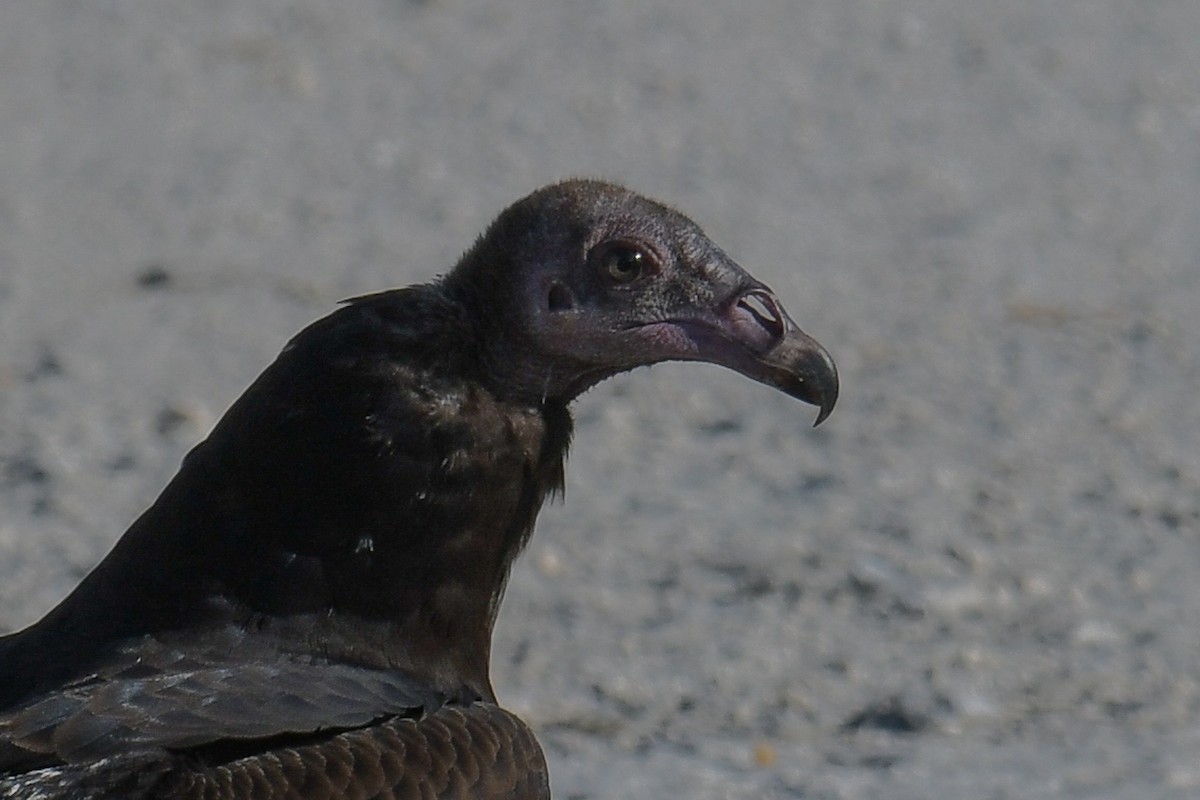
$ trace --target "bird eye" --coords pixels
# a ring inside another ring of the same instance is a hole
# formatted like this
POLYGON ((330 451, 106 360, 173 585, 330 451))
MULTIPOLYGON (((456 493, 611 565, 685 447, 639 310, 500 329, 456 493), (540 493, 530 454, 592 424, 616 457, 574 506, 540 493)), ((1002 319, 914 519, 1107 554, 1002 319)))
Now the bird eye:
POLYGON ((617 284, 629 284, 640 278, 652 268, 654 262, 651 256, 639 246, 623 242, 612 242, 600 246, 594 253, 597 267, 603 277, 617 284))

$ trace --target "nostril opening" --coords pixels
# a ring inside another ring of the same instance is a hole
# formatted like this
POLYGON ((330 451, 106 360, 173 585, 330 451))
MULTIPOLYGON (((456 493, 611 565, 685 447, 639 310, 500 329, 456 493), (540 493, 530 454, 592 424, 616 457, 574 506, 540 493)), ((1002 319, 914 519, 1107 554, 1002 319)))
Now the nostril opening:
POLYGON ((564 311, 572 309, 575 304, 573 296, 569 289, 560 284, 556 283, 551 286, 548 294, 547 303, 549 311, 554 312, 564 311))
POLYGON ((770 332, 772 336, 777 337, 782 336, 785 331, 785 326, 782 315, 774 299, 770 294, 757 290, 753 290, 742 296, 738 301, 738 305, 750 313, 763 328, 770 332))

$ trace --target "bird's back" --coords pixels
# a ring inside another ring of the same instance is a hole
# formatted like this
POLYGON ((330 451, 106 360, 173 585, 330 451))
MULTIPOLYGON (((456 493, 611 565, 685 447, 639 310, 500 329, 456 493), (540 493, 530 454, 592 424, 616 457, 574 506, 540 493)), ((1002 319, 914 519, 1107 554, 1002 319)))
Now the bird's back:
POLYGON ((216 751, 181 754, 163 750, 122 753, 90 763, 43 768, 0 780, 0 799, 35 798, 42 800, 108 799, 137 800, 383 800, 498 798, 541 800, 550 796, 547 770, 543 754, 530 728, 512 714, 486 701, 462 706, 448 705, 422 717, 397 717, 315 741, 279 744, 263 752, 222 760, 216 751))

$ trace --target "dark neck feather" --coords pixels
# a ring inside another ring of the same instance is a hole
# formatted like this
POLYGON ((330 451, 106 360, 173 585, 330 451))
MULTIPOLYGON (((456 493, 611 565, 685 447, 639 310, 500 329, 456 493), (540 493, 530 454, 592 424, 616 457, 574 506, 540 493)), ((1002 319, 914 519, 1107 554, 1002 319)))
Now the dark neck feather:
POLYGON ((532 404, 499 398, 481 381, 478 342, 465 310, 435 287, 421 287, 359 300, 302 332, 224 417, 211 436, 188 456, 178 476, 77 591, 33 629, 0 643, 19 661, 22 637, 71 643, 75 666, 86 669, 87 643, 188 628, 207 616, 215 624, 251 625, 279 638, 282 647, 370 665, 408 670, 451 692, 464 685, 487 697, 491 629, 511 563, 527 541, 545 496, 559 490, 572 421, 563 403, 532 404))

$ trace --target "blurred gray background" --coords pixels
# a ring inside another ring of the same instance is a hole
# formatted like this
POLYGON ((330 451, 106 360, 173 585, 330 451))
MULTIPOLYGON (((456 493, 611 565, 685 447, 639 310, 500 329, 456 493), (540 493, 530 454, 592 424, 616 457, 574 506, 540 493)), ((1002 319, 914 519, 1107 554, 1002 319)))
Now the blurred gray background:
POLYGON ((548 750, 556 798, 1191 798, 1200 794, 1200 122, 1200 3, 1177 1, 748 0, 744 2, 373 0, 20 0, 0 6, 0 631, 30 624, 64 595, 155 497, 181 459, 294 332, 347 296, 427 279, 447 269, 500 208, 541 184, 575 174, 613 178, 689 212, 738 261, 777 290, 798 322, 831 349, 843 370, 843 402, 826 425, 811 431, 812 409, 716 368, 672 364, 613 380, 581 399, 565 503, 549 509, 513 578, 497 635, 493 675, 502 700, 533 723, 548 750))

